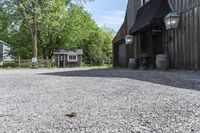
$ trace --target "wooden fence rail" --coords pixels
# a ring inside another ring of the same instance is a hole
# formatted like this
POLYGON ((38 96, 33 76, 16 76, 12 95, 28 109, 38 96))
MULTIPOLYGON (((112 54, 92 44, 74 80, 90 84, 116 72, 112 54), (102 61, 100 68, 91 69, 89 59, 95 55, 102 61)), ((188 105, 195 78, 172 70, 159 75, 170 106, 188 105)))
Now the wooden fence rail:
MULTIPOLYGON (((15 66, 19 68, 31 68, 32 66, 32 61, 30 60, 26 60, 19 58, 15 60, 15 66)), ((50 59, 38 59, 37 66, 40 67, 47 67, 47 68, 51 67, 55 67, 55 60, 54 59, 48 60, 50 59)))

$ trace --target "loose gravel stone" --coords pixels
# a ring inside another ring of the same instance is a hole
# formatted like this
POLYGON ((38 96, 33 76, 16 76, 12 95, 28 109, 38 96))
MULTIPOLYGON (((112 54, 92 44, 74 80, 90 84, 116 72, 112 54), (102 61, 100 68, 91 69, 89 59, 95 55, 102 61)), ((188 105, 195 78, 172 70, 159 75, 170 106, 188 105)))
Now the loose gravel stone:
POLYGON ((88 133, 147 133, 151 132, 160 133, 200 133, 200 72, 186 71, 166 71, 148 70, 144 71, 140 70, 114 69, 100 70, 102 69, 40 69, 36 70, 22 69, 17 70, 0 70, 0 133, 88 133), (69 112, 76 112, 77 116, 72 118, 65 116, 69 112))

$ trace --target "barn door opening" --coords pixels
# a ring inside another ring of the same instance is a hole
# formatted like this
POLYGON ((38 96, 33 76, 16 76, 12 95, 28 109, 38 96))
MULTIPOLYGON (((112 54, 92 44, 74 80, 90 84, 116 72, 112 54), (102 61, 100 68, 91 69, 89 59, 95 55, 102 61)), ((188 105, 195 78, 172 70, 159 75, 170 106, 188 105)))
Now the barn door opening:
POLYGON ((159 54, 163 54, 164 52, 163 43, 163 39, 162 30, 146 30, 145 32, 141 32, 140 41, 140 65, 145 67, 148 68, 155 68, 156 66, 156 55, 159 54))
POLYGON ((119 64, 119 67, 123 67, 123 68, 127 67, 127 58, 126 54, 127 56, 126 48, 126 44, 123 43, 119 45, 119 56, 118 60, 119 64))
POLYGON ((151 50, 150 52, 151 42, 151 33, 149 32, 144 32, 142 33, 141 34, 141 39, 140 37, 141 41, 141 55, 147 54, 146 55, 150 56, 151 50))
POLYGON ((163 34, 161 30, 156 30, 158 31, 154 31, 152 35, 152 47, 153 45, 152 50, 153 55, 152 56, 153 62, 153 66, 156 67, 156 55, 160 54, 164 54, 163 41, 163 34))
POLYGON ((149 67, 150 67, 151 63, 152 52, 151 48, 152 49, 151 43, 152 45, 152 38, 151 31, 149 30, 147 31, 141 32, 140 35, 140 66, 141 68, 145 68, 145 69, 149 67))

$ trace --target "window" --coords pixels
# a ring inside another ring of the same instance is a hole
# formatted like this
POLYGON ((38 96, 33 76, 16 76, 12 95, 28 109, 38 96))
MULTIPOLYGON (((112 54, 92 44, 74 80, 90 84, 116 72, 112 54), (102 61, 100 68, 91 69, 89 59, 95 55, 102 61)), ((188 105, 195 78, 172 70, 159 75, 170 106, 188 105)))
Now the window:
POLYGON ((68 61, 71 62, 77 62, 78 60, 77 55, 68 55, 68 61))
POLYGON ((150 1, 151 0, 141 0, 141 4, 142 6, 146 3, 150 1))

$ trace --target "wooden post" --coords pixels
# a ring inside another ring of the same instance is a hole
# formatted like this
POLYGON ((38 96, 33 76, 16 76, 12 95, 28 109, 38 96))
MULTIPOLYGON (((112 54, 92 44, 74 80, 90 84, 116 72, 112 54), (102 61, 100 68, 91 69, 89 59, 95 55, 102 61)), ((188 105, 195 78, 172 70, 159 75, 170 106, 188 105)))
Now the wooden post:
POLYGON ((93 61, 91 59, 91 64, 93 67, 93 61))
POLYGON ((48 55, 46 58, 46 66, 48 69, 49 64, 48 66, 49 62, 48 55))
POLYGON ((18 57, 18 66, 20 69, 21 65, 21 60, 20 62, 21 59, 19 55, 18 57))
POLYGON ((51 62, 53 68, 55 68, 55 59, 54 56, 51 62))

